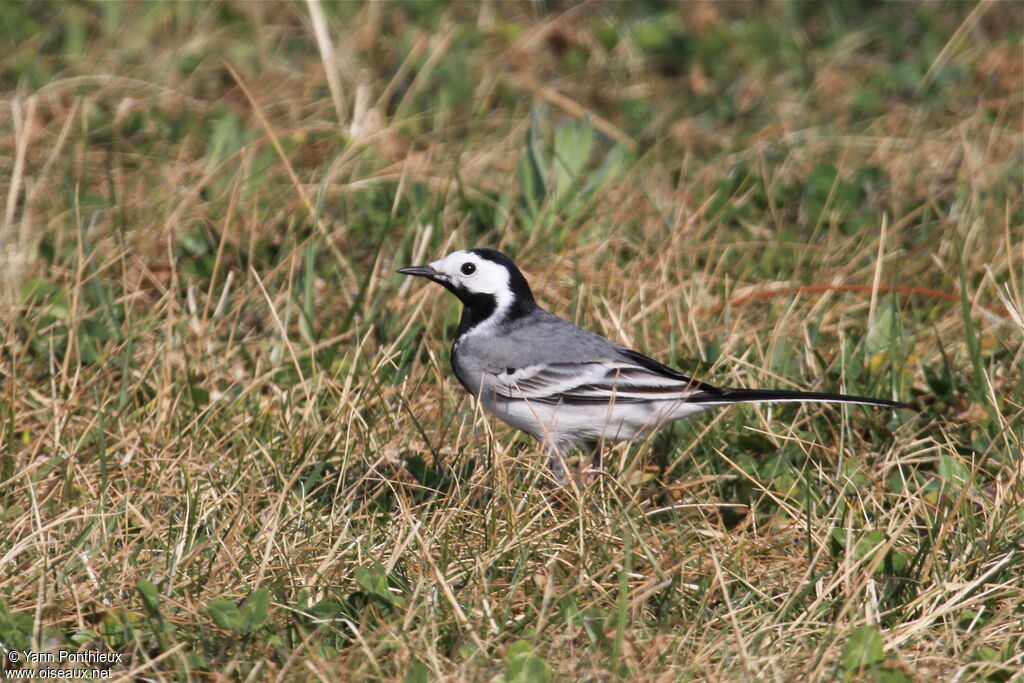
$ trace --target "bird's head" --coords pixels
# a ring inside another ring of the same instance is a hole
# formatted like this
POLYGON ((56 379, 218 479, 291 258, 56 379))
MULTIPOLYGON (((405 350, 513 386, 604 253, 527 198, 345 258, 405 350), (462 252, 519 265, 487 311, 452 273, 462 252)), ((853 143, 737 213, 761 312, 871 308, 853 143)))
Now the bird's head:
POLYGON ((482 297, 493 298, 499 304, 507 300, 533 298, 528 283, 513 261, 502 253, 492 249, 473 249, 457 251, 427 265, 403 268, 397 271, 403 274, 424 277, 444 286, 468 305, 474 299, 482 297))
POLYGON ((423 277, 442 285, 454 294, 478 320, 503 318, 527 311, 536 306, 531 290, 525 278, 512 260, 499 251, 481 248, 457 251, 427 265, 402 268, 398 272, 403 274, 423 277))

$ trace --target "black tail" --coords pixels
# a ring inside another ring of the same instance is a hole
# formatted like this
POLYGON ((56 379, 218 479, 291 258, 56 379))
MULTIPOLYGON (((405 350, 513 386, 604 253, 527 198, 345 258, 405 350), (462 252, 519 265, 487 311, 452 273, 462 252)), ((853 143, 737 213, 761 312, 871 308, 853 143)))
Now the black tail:
POLYGON ((687 402, 712 403, 723 404, 747 402, 811 402, 844 403, 870 405, 900 409, 914 409, 912 405, 890 400, 839 394, 782 390, 735 389, 722 388, 718 394, 697 395, 687 399, 687 402))

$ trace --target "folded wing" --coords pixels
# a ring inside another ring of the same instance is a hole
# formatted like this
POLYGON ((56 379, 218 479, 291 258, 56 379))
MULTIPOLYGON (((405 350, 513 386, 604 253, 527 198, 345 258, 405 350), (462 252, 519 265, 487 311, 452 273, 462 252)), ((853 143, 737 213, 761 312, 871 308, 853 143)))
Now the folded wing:
POLYGON ((486 388, 497 397, 507 400, 523 400, 541 403, 588 404, 626 403, 698 400, 720 395, 721 390, 686 376, 637 352, 623 350, 617 357, 590 361, 547 363, 515 368, 507 367, 485 377, 486 388))

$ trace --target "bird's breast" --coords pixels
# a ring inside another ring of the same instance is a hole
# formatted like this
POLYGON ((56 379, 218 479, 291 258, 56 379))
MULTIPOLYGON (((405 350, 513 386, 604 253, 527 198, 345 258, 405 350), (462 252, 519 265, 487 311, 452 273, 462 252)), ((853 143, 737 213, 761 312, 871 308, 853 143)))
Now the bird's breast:
POLYGON ((475 397, 479 397, 483 375, 481 370, 464 351, 460 352, 460 341, 457 339, 453 344, 451 354, 451 362, 452 368, 456 377, 465 389, 475 397))

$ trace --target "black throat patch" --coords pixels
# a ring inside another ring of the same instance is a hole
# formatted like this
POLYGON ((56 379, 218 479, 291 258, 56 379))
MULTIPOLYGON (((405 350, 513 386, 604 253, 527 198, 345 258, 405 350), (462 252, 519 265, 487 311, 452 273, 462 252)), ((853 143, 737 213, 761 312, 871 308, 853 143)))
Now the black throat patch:
MULTIPOLYGON (((492 249, 479 248, 468 251, 482 258, 500 265, 506 269, 509 274, 509 286, 512 296, 512 304, 501 319, 505 322, 511 322, 528 314, 536 309, 537 305, 527 281, 513 261, 502 253, 492 249)), ((460 286, 442 282, 445 287, 461 300, 464 306, 457 336, 461 336, 493 316, 497 311, 497 299, 493 294, 473 293, 460 286)))
POLYGON ((497 310, 497 298, 490 294, 472 293, 464 288, 452 285, 448 283, 441 283, 462 302, 463 306, 462 314, 457 332, 458 338, 495 314, 497 310))

